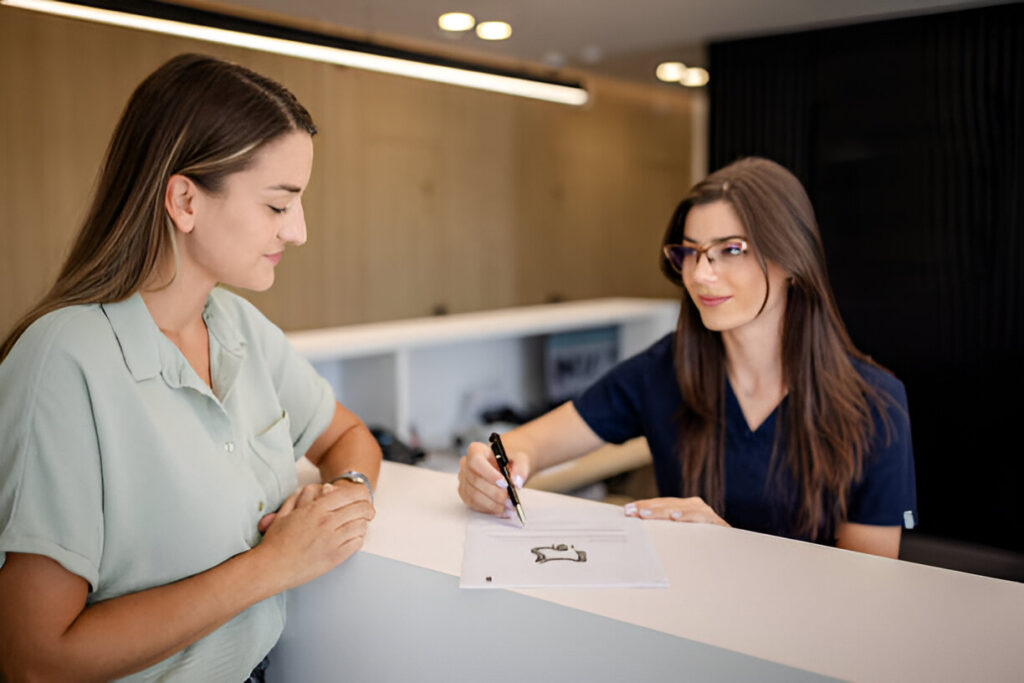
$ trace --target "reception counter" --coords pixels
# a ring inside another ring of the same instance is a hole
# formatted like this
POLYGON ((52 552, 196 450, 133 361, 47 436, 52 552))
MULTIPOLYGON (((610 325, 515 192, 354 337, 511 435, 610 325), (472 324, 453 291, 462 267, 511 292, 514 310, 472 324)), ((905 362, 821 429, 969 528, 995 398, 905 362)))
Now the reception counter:
MULTIPOLYGON (((285 633, 271 655, 269 681, 623 681, 734 680, 789 681, 837 679, 863 681, 1021 681, 1024 674, 1024 585, 723 527, 654 521, 646 523, 671 585, 666 589, 587 589, 459 590, 464 525, 471 514, 458 500, 454 475, 384 462, 377 498, 377 514, 362 551, 340 567, 290 593, 285 633)), ((581 515, 601 504, 535 490, 522 491, 524 508, 551 505, 578 509, 581 515)))

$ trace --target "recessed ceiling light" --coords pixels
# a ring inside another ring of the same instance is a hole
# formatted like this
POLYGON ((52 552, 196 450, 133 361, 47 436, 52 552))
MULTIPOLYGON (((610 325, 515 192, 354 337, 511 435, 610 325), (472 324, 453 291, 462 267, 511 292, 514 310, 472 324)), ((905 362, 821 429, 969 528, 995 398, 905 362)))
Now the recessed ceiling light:
POLYGON ((475 18, 470 14, 462 12, 450 12, 441 15, 438 19, 438 25, 442 30, 459 32, 471 29, 475 24, 475 18))
POLYGON ((682 62, 663 62, 658 65, 656 69, 656 77, 660 80, 666 82, 679 82, 684 77, 687 67, 682 62))
POLYGON ((544 63, 549 66, 555 68, 561 68, 565 66, 567 62, 565 55, 559 52, 550 51, 552 52, 546 52, 543 58, 544 63))
POLYGON ((508 38, 511 34, 511 27, 508 23, 501 21, 485 21, 480 23, 476 27, 476 33, 481 39, 488 40, 503 40, 508 38))
POLYGON ((707 70, 699 67, 692 67, 686 69, 679 81, 683 85, 689 87, 700 87, 706 85, 709 81, 709 74, 707 70))
POLYGON ((599 63, 603 58, 603 51, 598 45, 587 45, 580 50, 580 58, 583 63, 591 65, 599 63))

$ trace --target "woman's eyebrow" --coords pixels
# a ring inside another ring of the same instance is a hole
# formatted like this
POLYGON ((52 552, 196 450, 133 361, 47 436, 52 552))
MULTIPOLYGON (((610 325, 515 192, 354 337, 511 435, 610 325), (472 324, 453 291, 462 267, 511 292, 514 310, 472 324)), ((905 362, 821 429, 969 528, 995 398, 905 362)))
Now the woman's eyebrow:
POLYGON ((287 184, 279 184, 264 188, 272 191, 285 191, 293 193, 297 193, 301 191, 301 188, 293 185, 287 184))
MULTIPOLYGON (((740 239, 745 240, 748 238, 743 235, 731 235, 719 238, 715 238, 704 243, 714 243, 721 242, 733 239, 740 239)), ((686 236, 687 235, 683 234, 681 240, 691 242, 695 244, 701 244, 698 241, 686 236)))

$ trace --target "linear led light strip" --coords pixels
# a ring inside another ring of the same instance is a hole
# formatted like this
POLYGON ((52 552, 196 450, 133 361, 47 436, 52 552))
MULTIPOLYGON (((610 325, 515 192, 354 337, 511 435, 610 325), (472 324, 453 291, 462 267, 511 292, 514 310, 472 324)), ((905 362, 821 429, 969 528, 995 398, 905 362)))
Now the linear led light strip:
POLYGON ((588 93, 581 88, 404 59, 253 34, 128 13, 49 0, 0 0, 0 4, 73 18, 185 37, 216 43, 242 47, 367 70, 560 103, 579 106, 587 103, 588 93))

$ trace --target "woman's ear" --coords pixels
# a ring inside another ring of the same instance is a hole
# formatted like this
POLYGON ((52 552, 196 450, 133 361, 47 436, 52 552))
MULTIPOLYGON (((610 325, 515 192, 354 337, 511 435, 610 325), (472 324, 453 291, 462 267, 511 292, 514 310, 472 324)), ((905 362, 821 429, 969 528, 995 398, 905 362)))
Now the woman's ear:
POLYGON ((198 188, 192 180, 183 175, 175 174, 169 178, 165 192, 164 203, 166 212, 177 229, 186 234, 191 233, 195 226, 195 213, 198 188))

